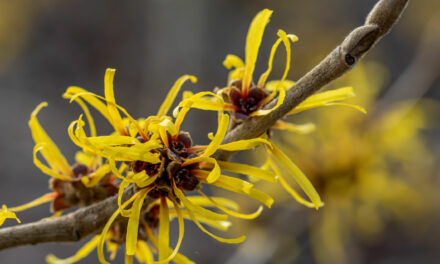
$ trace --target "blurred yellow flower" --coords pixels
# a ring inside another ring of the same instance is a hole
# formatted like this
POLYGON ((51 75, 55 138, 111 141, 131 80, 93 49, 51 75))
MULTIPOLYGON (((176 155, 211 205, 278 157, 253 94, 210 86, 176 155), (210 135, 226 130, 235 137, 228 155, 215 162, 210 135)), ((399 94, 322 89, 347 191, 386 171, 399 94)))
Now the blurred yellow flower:
MULTIPOLYGON (((433 204, 428 197, 434 192, 430 185, 429 172, 432 167, 432 155, 426 147, 421 132, 428 125, 426 120, 427 114, 421 105, 410 110, 406 102, 388 107, 386 112, 373 112, 368 120, 358 113, 336 109, 328 112, 320 112, 312 117, 306 116, 315 120, 318 128, 315 133, 307 137, 293 137, 287 134, 281 139, 288 155, 299 161, 314 185, 326 201, 326 206, 319 215, 312 216, 311 233, 313 250, 319 263, 352 263, 357 261, 348 258, 347 246, 355 246, 353 238, 354 234, 361 238, 371 238, 377 236, 383 232, 390 218, 399 223, 411 223, 412 219, 422 218, 428 207, 433 204)), ((339 82, 355 84, 358 92, 357 103, 373 108, 378 94, 383 83, 384 70, 379 64, 366 63, 359 66, 339 82)))

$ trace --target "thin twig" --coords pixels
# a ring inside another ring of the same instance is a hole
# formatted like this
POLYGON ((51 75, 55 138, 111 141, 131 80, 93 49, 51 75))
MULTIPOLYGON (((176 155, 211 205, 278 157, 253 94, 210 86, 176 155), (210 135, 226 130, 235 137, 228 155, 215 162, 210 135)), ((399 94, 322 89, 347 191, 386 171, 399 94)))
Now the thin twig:
MULTIPOLYGON (((353 30, 344 40, 341 45, 335 48, 329 55, 288 90, 284 103, 277 109, 268 115, 256 118, 250 118, 227 133, 224 142, 228 142, 260 136, 298 104, 321 88, 321 87, 350 70, 358 60, 362 58, 380 38, 388 32, 398 19, 408 3, 408 0, 380 0, 369 14, 364 25, 353 30)), ((111 197, 103 201, 76 211, 70 214, 55 219, 45 220, 18 226, 0 229, 0 250, 23 245, 50 242, 58 242, 77 241, 91 234, 100 232, 109 218, 117 209, 117 197, 111 197)), ((216 153, 217 158, 229 159, 230 153, 216 153)), ((266 108, 274 107, 275 102, 271 102, 266 108)), ((129 190, 124 194, 129 197, 133 192, 129 190)))

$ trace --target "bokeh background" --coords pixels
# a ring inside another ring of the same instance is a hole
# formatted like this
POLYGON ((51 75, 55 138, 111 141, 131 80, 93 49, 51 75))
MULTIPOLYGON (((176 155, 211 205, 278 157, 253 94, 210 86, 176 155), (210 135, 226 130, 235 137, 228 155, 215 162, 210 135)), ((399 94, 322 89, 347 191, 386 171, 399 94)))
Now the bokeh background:
MULTIPOLYGON (((372 0, 358 1, 343 0, 321 1, 282 0, 278 1, 260 0, 214 0, 210 1, 196 0, 181 1, 169 0, 120 1, 106 0, 61 0, 0 0, 0 203, 15 206, 35 198, 47 191, 47 177, 31 164, 33 143, 27 123, 31 111, 42 101, 47 101, 50 105, 40 113, 39 119, 66 156, 72 160, 76 149, 66 134, 67 125, 80 114, 79 108, 60 97, 69 85, 81 86, 95 93, 102 93, 104 72, 107 67, 116 67, 115 93, 118 103, 126 107, 133 116, 140 117, 155 113, 171 85, 181 74, 194 74, 200 79, 196 85, 187 84, 185 88, 194 91, 210 90, 217 86, 225 85, 227 72, 221 64, 227 53, 243 55, 246 32, 252 17, 263 8, 274 9, 274 14, 265 34, 257 71, 262 72, 265 68, 270 47, 276 39, 276 30, 281 28, 300 37, 293 49, 293 66, 288 78, 297 80, 337 45, 352 28, 363 23, 364 18, 376 1, 372 0)), ((364 59, 381 65, 382 81, 378 95, 379 108, 410 99, 435 101, 440 99, 440 2, 436 0, 412 1, 399 23, 364 59)), ((239 229, 249 231, 249 241, 240 246, 220 244, 188 224, 182 252, 198 263, 319 263, 327 263, 316 257, 310 221, 310 212, 301 208, 292 200, 287 200, 250 225, 239 223, 239 229)), ((373 245, 360 243, 345 248, 348 263, 437 263, 440 259, 440 228, 437 224, 440 218, 437 196, 429 194, 429 221, 420 220, 401 228, 385 228, 375 236, 373 245), (404 233, 408 229, 425 231, 404 233)), ((433 193, 440 188, 438 163, 440 144, 439 108, 433 107, 424 114, 429 125, 422 133, 432 164, 421 174, 433 193)), ((81 243, 71 244, 49 244, 21 247, 0 252, 0 263, 44 263, 45 256, 51 251, 60 257, 73 255, 81 243)), ((213 130, 216 125, 211 113, 194 112, 184 125, 200 143, 206 143, 206 133, 213 130)), ((19 214, 23 223, 49 216, 48 206, 42 206, 19 214)), ((280 51, 273 76, 281 75, 284 65, 280 51)), ((102 120, 97 120, 100 132, 110 131, 110 127, 102 120)), ((81 263, 98 263, 94 253, 81 263)), ((409 162, 420 153, 411 152, 406 155, 409 162)), ((366 109, 371 112, 377 106, 373 104, 366 109)), ((325 207, 312 217, 316 217, 325 211, 325 207)), ((379 78, 375 73, 368 78, 379 78)), ((356 83, 347 84, 356 89, 356 83)), ((330 118, 339 118, 335 112, 330 118)), ((13 225, 9 220, 4 226, 13 225)), ((115 263, 123 263, 119 257, 115 263)))

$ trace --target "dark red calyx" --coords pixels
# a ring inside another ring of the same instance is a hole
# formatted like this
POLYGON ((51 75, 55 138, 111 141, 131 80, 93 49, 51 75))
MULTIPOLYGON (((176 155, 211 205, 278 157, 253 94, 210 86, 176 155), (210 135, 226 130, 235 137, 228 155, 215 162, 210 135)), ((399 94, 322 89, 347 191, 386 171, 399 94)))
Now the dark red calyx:
POLYGON ((133 162, 132 163, 132 170, 136 173, 138 173, 145 170, 146 172, 149 176, 153 176, 157 174, 159 171, 160 167, 160 163, 154 164, 142 161, 135 161, 133 162))
POLYGON ((182 168, 174 174, 174 179, 177 187, 184 190, 188 191, 192 191, 195 190, 199 183, 199 182, 198 178, 192 175, 191 174, 189 170, 185 168, 182 168))
POLYGON ((267 97, 267 93, 261 88, 257 86, 252 86, 249 91, 247 95, 242 94, 241 90, 235 87, 230 88, 229 96, 231 103, 235 106, 236 110, 236 117, 239 119, 245 119, 253 112, 257 111, 261 106, 262 100, 267 97))
POLYGON ((72 177, 74 179, 79 179, 84 176, 87 176, 89 171, 88 167, 86 165, 82 164, 75 164, 72 169, 73 174, 72 177))
POLYGON ((192 140, 188 132, 181 132, 177 135, 169 138, 170 146, 170 150, 175 153, 178 158, 187 158, 191 154, 189 150, 188 150, 192 145, 192 140))

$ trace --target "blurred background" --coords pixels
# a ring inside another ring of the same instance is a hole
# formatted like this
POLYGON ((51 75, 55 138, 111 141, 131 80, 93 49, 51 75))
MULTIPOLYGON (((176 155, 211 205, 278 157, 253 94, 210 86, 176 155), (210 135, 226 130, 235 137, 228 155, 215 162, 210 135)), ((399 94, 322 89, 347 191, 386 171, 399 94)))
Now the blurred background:
MULTIPOLYGON (((249 224, 237 220, 237 230, 249 234, 247 242, 238 246, 222 244, 201 233, 189 222, 181 252, 199 263, 437 263, 440 259, 439 196, 440 112, 436 102, 440 97, 440 2, 436 0, 412 1, 397 26, 365 58, 365 63, 328 89, 351 85, 359 95, 355 102, 367 108, 367 116, 356 113, 345 115, 346 109, 322 109, 292 117, 291 122, 315 122, 318 130, 310 135, 282 135, 278 142, 292 145, 289 154, 318 187, 327 205, 318 211, 302 208, 293 200, 279 195, 277 206, 249 224), (334 174, 365 179, 353 182, 328 180, 334 174)), ((50 104, 39 115, 40 121, 68 159, 72 160, 76 149, 66 134, 67 127, 80 113, 79 108, 60 97, 69 85, 80 86, 98 94, 103 94, 103 78, 106 67, 117 68, 115 90, 117 101, 136 117, 143 117, 156 112, 167 91, 181 74, 194 74, 200 79, 196 85, 186 84, 184 88, 196 92, 226 85, 227 71, 221 64, 226 54, 233 53, 243 57, 246 33, 251 19, 263 8, 273 9, 274 13, 265 33, 256 71, 260 74, 266 67, 270 48, 280 28, 299 37, 293 48, 293 66, 288 78, 296 80, 308 71, 339 43, 351 29, 361 24, 376 1, 335 0, 331 1, 269 0, 179 1, 171 0, 117 1, 53 0, 0 0, 0 118, 2 128, 0 134, 0 203, 15 206, 31 200, 46 192, 48 176, 42 174, 32 163, 33 141, 27 124, 31 111, 43 100, 50 104)), ((44 263, 45 256, 51 252, 60 257, 71 256, 81 246, 77 244, 45 244, 0 251, 0 263, 44 263)), ((184 125, 199 145, 207 142, 206 134, 215 129, 215 114, 194 111, 184 125)), ((48 205, 43 206, 18 214, 23 223, 49 216, 48 205)), ((284 66, 283 52, 278 53, 272 78, 280 78, 284 66)), ((99 132, 109 132, 110 128, 103 119, 97 119, 99 132)), ((97 263, 96 253, 92 253, 83 263, 97 263)), ((237 158, 258 157, 255 153, 237 158)), ((5 226, 15 224, 8 220, 5 226)), ((116 263, 123 263, 118 257, 116 263)))

